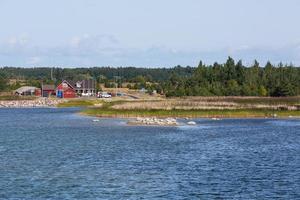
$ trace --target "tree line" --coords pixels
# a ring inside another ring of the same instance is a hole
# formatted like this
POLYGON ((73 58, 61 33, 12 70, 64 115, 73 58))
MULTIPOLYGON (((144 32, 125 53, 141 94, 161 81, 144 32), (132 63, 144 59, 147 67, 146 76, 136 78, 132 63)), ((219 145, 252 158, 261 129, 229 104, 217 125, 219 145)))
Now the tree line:
POLYGON ((223 64, 214 63, 213 65, 206 65, 201 62, 190 77, 183 77, 173 73, 169 80, 163 86, 167 96, 295 96, 300 94, 300 68, 289 65, 284 65, 280 62, 276 67, 269 62, 262 68, 257 61, 254 61, 253 65, 249 67, 244 66, 241 60, 236 63, 230 56, 226 62, 223 64))
POLYGON ((110 67, 74 68, 24 68, 6 67, 0 68, 0 91, 12 89, 19 86, 18 81, 13 85, 8 83, 10 79, 25 80, 28 85, 38 86, 42 83, 50 83, 57 84, 63 79, 71 80, 94 79, 99 83, 103 83, 107 87, 127 87, 133 89, 138 89, 145 88, 150 93, 155 90, 159 93, 164 94, 169 97, 174 96, 270 96, 293 96, 300 95, 300 68, 292 65, 284 65, 281 63, 274 65, 269 62, 263 67, 255 60, 251 66, 244 66, 241 60, 236 62, 233 58, 229 57, 224 64, 215 63, 211 65, 205 65, 201 60, 197 67, 186 67, 178 66, 171 68, 148 68, 120 67, 116 68, 110 67))

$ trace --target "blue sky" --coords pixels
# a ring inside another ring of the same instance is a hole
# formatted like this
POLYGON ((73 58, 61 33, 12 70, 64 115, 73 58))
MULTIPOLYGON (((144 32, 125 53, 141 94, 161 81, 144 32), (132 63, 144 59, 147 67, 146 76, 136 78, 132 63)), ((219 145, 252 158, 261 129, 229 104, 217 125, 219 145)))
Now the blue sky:
POLYGON ((255 58, 263 64, 267 61, 300 64, 300 28, 299 24, 300 14, 300 0, 294 0, 150 0, 54 0, 0 0, 0 66, 59 66, 64 67, 119 66, 158 67, 171 67, 179 64, 196 66, 200 59, 207 63, 224 62, 228 56, 243 60, 245 64, 251 64, 255 58))

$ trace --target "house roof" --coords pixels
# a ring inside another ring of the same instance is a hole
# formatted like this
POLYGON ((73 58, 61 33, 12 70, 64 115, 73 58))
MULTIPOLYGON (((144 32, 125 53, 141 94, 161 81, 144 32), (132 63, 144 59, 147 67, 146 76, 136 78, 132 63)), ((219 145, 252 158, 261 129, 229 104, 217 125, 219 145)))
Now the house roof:
POLYGON ((53 85, 42 85, 42 90, 55 90, 55 86, 53 85))
POLYGON ((74 89, 76 88, 76 85, 74 81, 70 80, 65 80, 62 82, 65 82, 74 89))
POLYGON ((16 90, 15 91, 15 92, 20 94, 26 92, 33 92, 38 88, 31 86, 25 86, 21 87, 16 90))
MULTIPOLYGON (((77 87, 75 88, 78 89, 95 89, 96 84, 95 80, 83 80, 81 81, 75 82, 78 83, 79 82, 81 85, 81 87, 77 87)), ((76 87, 78 85, 76 83, 76 87)))
POLYGON ((87 89, 95 89, 96 87, 96 81, 94 80, 86 80, 74 81, 76 82, 69 80, 63 80, 67 83, 73 88, 78 90, 87 89), (81 87, 77 87, 77 83, 78 83, 82 86, 81 87))

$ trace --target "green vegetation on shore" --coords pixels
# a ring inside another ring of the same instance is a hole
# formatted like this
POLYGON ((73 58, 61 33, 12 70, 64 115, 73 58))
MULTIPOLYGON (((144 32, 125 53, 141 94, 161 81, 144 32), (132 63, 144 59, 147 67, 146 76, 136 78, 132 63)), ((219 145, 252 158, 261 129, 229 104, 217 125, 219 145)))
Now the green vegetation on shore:
MULTIPOLYGON (((128 103, 134 104, 136 102, 120 101, 115 102, 111 102, 103 103, 102 107, 91 107, 84 109, 81 113, 85 115, 103 117, 117 117, 121 118, 140 117, 177 117, 182 118, 186 117, 193 118, 209 118, 213 117, 228 118, 253 118, 276 117, 300 117, 300 110, 285 110, 263 109, 227 109, 222 110, 218 109, 189 109, 191 110, 183 109, 169 109, 171 110, 163 109, 116 109, 112 106, 128 103)), ((278 101, 281 103, 283 101, 278 101)))
POLYGON ((137 117, 178 117, 182 118, 186 117, 195 118, 201 117, 208 118, 212 117, 231 118, 241 118, 262 117, 273 117, 275 113, 277 117, 283 117, 290 117, 288 116, 299 117, 300 115, 300 111, 282 111, 260 110, 203 110, 147 110, 121 110, 111 109, 93 108, 89 108, 81 112, 87 115, 101 117, 118 117, 122 118, 137 117))
MULTIPOLYGON (((275 97, 277 98, 271 97, 222 97, 227 101, 231 101, 235 103, 244 104, 260 104, 279 105, 281 104, 286 105, 300 105, 300 97, 298 96, 295 96, 291 97, 275 97)), ((218 97, 211 100, 216 99, 217 99, 218 102, 218 97)))
POLYGON ((84 107, 93 106, 95 105, 95 101, 87 100, 71 100, 69 101, 68 101, 58 104, 57 107, 84 107))
POLYGON ((22 85, 27 85, 41 87, 41 83, 49 83, 58 85, 63 79, 70 80, 92 79, 97 81, 97 89, 101 90, 101 87, 106 88, 124 87, 137 90, 144 88, 149 94, 156 93, 169 97, 200 96, 257 96, 262 97, 267 96, 278 97, 295 96, 300 95, 300 68, 296 67, 291 64, 285 65, 281 63, 273 64, 269 62, 263 66, 255 60, 251 66, 245 66, 241 60, 236 61, 230 56, 225 63, 215 63, 210 65, 200 62, 198 66, 193 67, 187 66, 186 67, 178 66, 171 68, 146 68, 124 67, 115 68, 109 67, 77 68, 72 69, 62 68, 22 68, 6 67, 0 68, 0 92, 5 91, 11 91, 22 85))
POLYGON ((24 100, 33 100, 37 98, 33 96, 19 96, 13 95, 9 95, 7 96, 0 96, 0 101, 9 101, 24 100))

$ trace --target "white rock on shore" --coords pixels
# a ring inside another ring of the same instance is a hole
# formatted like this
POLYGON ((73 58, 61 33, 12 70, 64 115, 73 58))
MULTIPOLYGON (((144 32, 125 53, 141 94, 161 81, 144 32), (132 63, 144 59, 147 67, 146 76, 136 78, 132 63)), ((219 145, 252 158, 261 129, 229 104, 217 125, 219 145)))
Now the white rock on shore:
POLYGON ((43 107, 53 107, 58 106, 56 105, 63 102, 66 100, 58 99, 40 98, 39 99, 33 100, 20 100, 4 101, 0 101, 0 108, 26 108, 43 107))
POLYGON ((144 118, 138 117, 136 120, 128 122, 128 124, 135 125, 149 125, 166 126, 175 126, 179 125, 176 119, 172 118, 160 119, 155 117, 151 118, 144 118))
POLYGON ((192 121, 187 122, 188 125, 196 125, 196 122, 192 121))

